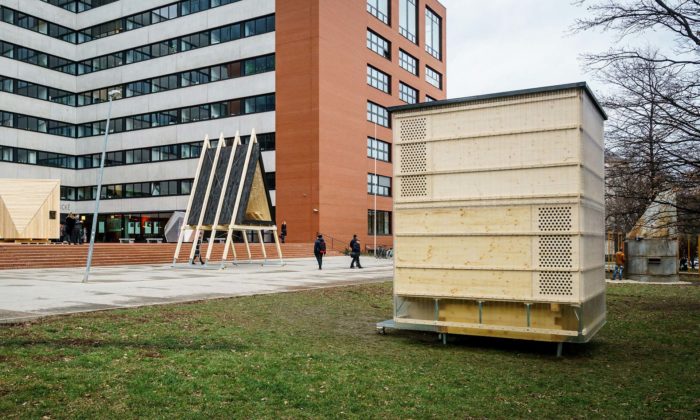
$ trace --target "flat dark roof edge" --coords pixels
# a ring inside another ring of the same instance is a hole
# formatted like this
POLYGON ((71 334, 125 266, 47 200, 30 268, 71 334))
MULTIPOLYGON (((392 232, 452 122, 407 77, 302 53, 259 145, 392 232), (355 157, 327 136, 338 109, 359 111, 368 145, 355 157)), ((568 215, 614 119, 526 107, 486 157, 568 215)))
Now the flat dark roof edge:
POLYGON ((572 89, 583 89, 592 101, 596 108, 606 121, 608 116, 585 81, 573 83, 556 85, 509 91, 458 98, 419 103, 389 107, 388 110, 393 113, 422 109, 434 108, 449 105, 465 103, 484 100, 509 97, 548 92, 572 89))

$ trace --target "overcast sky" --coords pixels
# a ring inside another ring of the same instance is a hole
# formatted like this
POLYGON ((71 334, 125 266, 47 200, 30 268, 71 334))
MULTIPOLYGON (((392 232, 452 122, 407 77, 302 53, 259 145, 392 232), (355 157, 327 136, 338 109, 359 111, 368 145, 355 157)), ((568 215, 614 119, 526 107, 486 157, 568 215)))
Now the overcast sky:
POLYGON ((586 16, 585 8, 571 5, 571 0, 440 0, 447 8, 447 54, 448 58, 447 95, 452 98, 581 81, 587 81, 596 92, 605 88, 583 71, 579 59, 580 53, 605 51, 618 41, 614 35, 593 32, 571 35, 568 30, 577 17, 586 16))

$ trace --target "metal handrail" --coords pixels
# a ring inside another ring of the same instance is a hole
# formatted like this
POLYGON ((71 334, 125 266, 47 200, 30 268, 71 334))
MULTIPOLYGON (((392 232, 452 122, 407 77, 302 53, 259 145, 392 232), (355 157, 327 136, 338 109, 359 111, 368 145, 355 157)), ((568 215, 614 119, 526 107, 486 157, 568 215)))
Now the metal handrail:
POLYGON ((329 235, 323 234, 322 232, 318 234, 322 234, 326 243, 327 248, 337 251, 341 253, 345 253, 348 249, 348 247, 345 243, 344 241, 341 241, 329 235), (340 246, 342 246, 342 250, 341 248, 336 248, 336 243, 340 246))

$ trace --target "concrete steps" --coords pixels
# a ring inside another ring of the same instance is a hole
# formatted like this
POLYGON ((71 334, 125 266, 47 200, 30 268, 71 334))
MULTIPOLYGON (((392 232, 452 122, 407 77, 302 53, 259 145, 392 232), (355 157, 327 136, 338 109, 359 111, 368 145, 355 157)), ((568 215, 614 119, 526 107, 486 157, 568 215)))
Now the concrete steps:
MULTIPOLYGON (((88 252, 88 244, 78 245, 48 244, 0 244, 0 269, 60 268, 85 266, 88 252)), ((94 266, 153 264, 167 264, 171 263, 177 244, 126 244, 100 243, 95 245, 92 262, 94 266)), ((293 258, 313 257, 313 243, 287 243, 281 245, 284 259, 293 258)), ((213 244, 211 260, 215 262, 220 261, 223 253, 224 244, 213 244)), ((262 260, 263 256, 260 244, 250 244, 251 254, 251 259, 262 260)), ((178 262, 187 262, 191 248, 191 244, 183 244, 178 262)), ((265 244, 265 248, 268 258, 272 260, 278 258, 275 244, 265 244)), ((238 260, 247 260, 247 255, 244 244, 235 244, 238 260)), ((208 245, 204 244, 201 248, 201 255, 205 258, 208 245)), ((337 252, 329 250, 329 255, 341 255, 337 252)), ((230 250, 228 258, 233 259, 230 250)))

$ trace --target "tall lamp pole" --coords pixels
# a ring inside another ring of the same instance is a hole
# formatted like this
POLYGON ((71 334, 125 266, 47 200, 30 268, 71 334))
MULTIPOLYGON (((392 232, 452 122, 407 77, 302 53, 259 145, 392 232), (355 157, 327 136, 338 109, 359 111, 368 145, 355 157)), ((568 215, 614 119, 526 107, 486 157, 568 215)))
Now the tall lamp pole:
POLYGON ((374 139, 373 143, 374 165, 374 213, 373 225, 374 241, 373 247, 374 251, 374 257, 377 258, 377 217, 378 219, 377 210, 377 194, 378 186, 377 163, 378 152, 377 129, 377 124, 375 120, 374 127, 374 139))
POLYGON ((113 99, 121 96, 121 91, 116 89, 108 92, 109 104, 102 151, 100 165, 97 182, 97 189, 95 203, 95 208, 92 221, 90 241, 86 265, 86 269, 83 280, 83 284, 88 282, 92 259, 97 226, 102 183, 108 138, 109 134, 112 103, 113 99))

